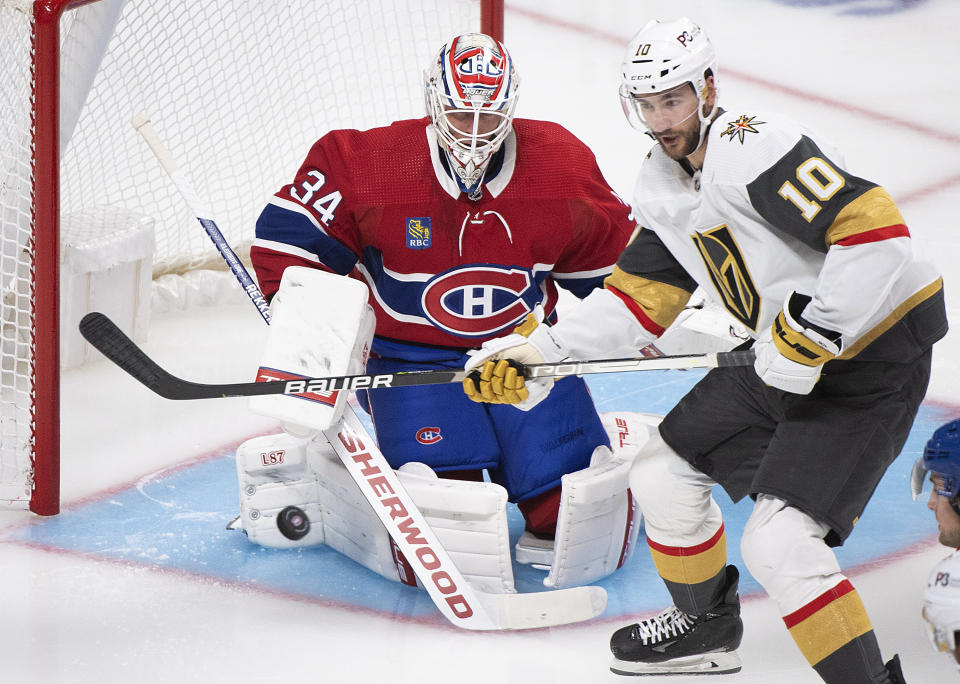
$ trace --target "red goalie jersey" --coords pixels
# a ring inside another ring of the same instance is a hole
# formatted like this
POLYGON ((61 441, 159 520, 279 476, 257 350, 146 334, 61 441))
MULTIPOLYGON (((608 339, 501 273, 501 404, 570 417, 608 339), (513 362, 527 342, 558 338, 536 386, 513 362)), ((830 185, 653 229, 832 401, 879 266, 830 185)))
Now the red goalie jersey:
POLYGON ((377 321, 374 351, 384 356, 425 360, 478 346, 485 340, 509 332, 540 302, 550 318, 557 302, 557 284, 582 298, 608 275, 635 228, 630 210, 607 185, 589 148, 559 125, 515 118, 512 131, 491 163, 479 199, 467 198, 448 171, 428 119, 403 121, 367 131, 336 130, 316 141, 293 182, 279 190, 259 217, 251 257, 263 292, 268 298, 277 290, 283 270, 290 265, 311 266, 362 279, 368 286, 377 321))

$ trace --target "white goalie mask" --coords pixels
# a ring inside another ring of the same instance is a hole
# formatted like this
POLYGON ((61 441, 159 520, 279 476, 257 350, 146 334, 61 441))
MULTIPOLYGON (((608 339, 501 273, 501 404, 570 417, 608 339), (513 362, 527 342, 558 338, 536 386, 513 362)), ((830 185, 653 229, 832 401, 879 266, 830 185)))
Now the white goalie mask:
POLYGON ((625 116, 632 127, 650 134, 654 133, 644 118, 640 98, 646 95, 661 94, 685 84, 690 84, 697 97, 697 108, 682 120, 696 114, 700 121, 700 143, 702 143, 710 122, 717 111, 716 97, 710 111, 704 111, 708 95, 707 76, 712 74, 716 90, 717 54, 706 33, 690 19, 682 18, 670 21, 653 20, 645 25, 630 41, 621 65, 620 99, 625 116))
POLYGON ((509 54, 500 42, 484 34, 464 34, 455 37, 444 46, 425 73, 425 81, 427 112, 435 129, 439 142, 446 154, 454 172, 468 191, 478 187, 493 156, 509 133, 517 102, 519 80, 509 54))

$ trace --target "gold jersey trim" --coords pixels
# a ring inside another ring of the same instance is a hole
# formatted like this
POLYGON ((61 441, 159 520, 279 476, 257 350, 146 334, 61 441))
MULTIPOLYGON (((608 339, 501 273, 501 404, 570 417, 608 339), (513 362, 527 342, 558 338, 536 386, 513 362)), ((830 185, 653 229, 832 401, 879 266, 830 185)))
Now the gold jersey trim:
POLYGON ((905 224, 904 219, 899 211, 890 195, 881 187, 874 187, 845 206, 838 214, 825 234, 825 243, 828 248, 844 239, 882 227, 896 225, 905 224))
POLYGON ((613 271, 605 280, 604 284, 613 287, 633 299, 649 318, 658 325, 664 328, 668 327, 678 316, 689 300, 690 293, 678 287, 630 274, 615 265, 613 271))
POLYGON ((942 276, 905 300, 878 324, 869 330, 848 348, 844 349, 837 359, 849 359, 855 356, 898 322, 919 304, 934 295, 943 288, 942 276))

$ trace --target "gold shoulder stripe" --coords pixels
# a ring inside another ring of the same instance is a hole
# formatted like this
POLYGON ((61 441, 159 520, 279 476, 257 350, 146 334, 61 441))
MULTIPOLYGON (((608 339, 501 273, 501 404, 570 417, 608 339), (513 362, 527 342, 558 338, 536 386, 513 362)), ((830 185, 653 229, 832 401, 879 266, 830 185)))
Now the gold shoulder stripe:
POLYGON ((892 225, 905 224, 904 220, 890 195, 882 187, 875 187, 848 204, 842 209, 826 232, 825 238, 826 248, 846 238, 878 228, 892 225))
POLYGON ((676 318, 683 309, 690 297, 690 293, 681 288, 630 274, 614 265, 613 273, 605 279, 604 284, 609 285, 632 298, 653 322, 664 328, 668 327, 676 318))

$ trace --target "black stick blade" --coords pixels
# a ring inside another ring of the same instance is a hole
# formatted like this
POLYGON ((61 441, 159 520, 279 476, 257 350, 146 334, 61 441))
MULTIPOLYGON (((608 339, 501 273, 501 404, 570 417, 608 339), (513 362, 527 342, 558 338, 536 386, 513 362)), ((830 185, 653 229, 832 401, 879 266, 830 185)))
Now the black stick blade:
MULTIPOLYGON (((187 400, 279 394, 293 394, 324 390, 327 388, 308 386, 308 380, 280 382, 256 382, 217 384, 196 383, 179 378, 166 371, 154 361, 110 319, 100 312, 91 312, 84 316, 79 325, 81 335, 112 362, 156 394, 170 400, 187 400)), ((342 381, 350 378, 333 378, 342 381)))
POLYGON ((175 385, 181 381, 164 370, 144 353, 116 324, 105 315, 99 312, 91 312, 84 316, 79 325, 81 335, 94 347, 115 364, 154 392, 168 399, 176 399, 181 398, 170 392, 171 381, 175 385))

